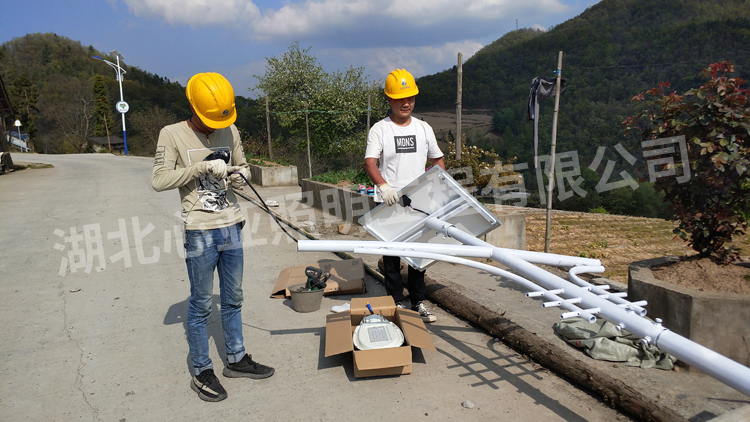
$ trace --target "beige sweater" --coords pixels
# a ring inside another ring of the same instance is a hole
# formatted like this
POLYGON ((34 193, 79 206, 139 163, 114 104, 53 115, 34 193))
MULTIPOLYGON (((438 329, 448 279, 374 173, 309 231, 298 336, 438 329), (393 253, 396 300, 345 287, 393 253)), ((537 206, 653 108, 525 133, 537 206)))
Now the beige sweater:
POLYGON ((207 136, 191 129, 186 121, 164 127, 160 132, 152 174, 152 186, 157 192, 178 188, 182 204, 182 217, 188 230, 202 230, 226 227, 244 220, 234 192, 227 188, 226 179, 218 179, 208 174, 200 174, 195 165, 213 153, 224 154, 228 153, 230 158, 228 166, 247 166, 238 131, 234 125, 224 129, 220 129, 207 136))

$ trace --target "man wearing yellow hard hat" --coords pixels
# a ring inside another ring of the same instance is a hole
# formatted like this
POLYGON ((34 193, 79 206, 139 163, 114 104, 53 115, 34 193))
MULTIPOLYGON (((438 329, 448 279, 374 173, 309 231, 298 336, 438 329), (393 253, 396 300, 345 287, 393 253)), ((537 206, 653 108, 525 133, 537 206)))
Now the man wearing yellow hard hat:
POLYGON ((275 369, 257 363, 245 352, 242 329, 241 309, 243 301, 242 281, 243 269, 242 228, 245 222, 233 190, 227 187, 238 188, 243 182, 241 174, 249 181, 250 176, 237 129, 234 124, 236 115, 234 90, 228 80, 218 73, 198 73, 187 82, 186 94, 193 114, 188 120, 164 127, 160 132, 152 175, 152 185, 156 192, 178 188, 182 204, 182 215, 185 225, 185 257, 190 285, 190 294, 187 318, 187 336, 194 373, 190 385, 202 400, 214 402, 224 400, 228 395, 213 371, 206 326, 212 305, 214 271, 218 268, 220 282, 221 316, 228 365, 223 370, 223 375, 230 378, 245 377, 258 379, 272 376, 275 369))
MULTIPOLYGON (((375 200, 391 206, 399 201, 399 190, 424 173, 427 160, 445 169, 443 154, 438 146, 433 130, 427 123, 412 116, 415 103, 415 97, 419 92, 413 76, 404 69, 396 69, 389 74, 385 82, 385 93, 391 109, 390 115, 373 126, 368 135, 365 159, 365 169, 371 179, 376 186, 375 200)), ((436 316, 429 311, 424 303, 426 290, 423 272, 409 266, 408 271, 407 287, 412 310, 416 310, 425 322, 436 322, 436 316)), ((398 306, 404 307, 403 284, 400 272, 400 257, 383 256, 386 292, 392 297, 398 306)))

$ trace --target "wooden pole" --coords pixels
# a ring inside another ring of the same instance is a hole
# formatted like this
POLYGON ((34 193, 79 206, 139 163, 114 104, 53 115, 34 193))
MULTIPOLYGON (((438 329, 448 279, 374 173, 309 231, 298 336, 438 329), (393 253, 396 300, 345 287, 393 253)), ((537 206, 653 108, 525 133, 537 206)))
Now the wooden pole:
POLYGON ((365 133, 369 134, 370 127, 371 109, 371 94, 368 94, 367 113, 367 132, 365 133))
POLYGON ((559 109, 559 104, 561 85, 561 72, 563 52, 559 51, 556 81, 555 101, 553 119, 553 123, 551 143, 550 170, 549 174, 547 198, 546 224, 545 239, 545 253, 549 253, 550 245, 550 231, 551 217, 552 199, 554 186, 555 170, 555 162, 556 144, 557 128, 559 109))
POLYGON ((268 141, 269 153, 269 159, 272 160, 274 159, 272 149, 272 142, 270 124, 269 98, 266 94, 265 101, 266 116, 267 130, 268 141))
POLYGON ((109 153, 112 153, 111 143, 110 136, 110 131, 109 133, 107 118, 108 117, 105 113, 104 118, 105 127, 108 141, 109 150, 109 153))
POLYGON ((312 175, 311 157, 310 146, 310 141, 309 126, 307 104, 305 101, 305 109, 306 127, 307 147, 307 151, 309 170, 309 176, 311 179, 312 175))
POLYGON ((456 135, 455 139, 456 155, 456 160, 461 161, 462 141, 461 130, 462 94, 462 52, 458 52, 457 77, 457 91, 456 114, 456 135))

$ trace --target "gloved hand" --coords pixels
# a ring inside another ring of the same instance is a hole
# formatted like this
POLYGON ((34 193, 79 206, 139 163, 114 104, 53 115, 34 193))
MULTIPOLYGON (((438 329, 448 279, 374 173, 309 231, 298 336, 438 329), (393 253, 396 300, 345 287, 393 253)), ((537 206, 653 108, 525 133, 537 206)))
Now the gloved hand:
POLYGON ((383 200, 386 204, 390 206, 398 202, 399 198, 395 189, 386 183, 382 184, 384 185, 379 186, 381 196, 383 200))
POLYGON ((223 179, 227 177, 227 166, 225 161, 221 159, 217 159, 206 162, 206 170, 205 172, 209 173, 215 177, 219 179, 223 179))
POLYGON ((236 166, 229 166, 226 171, 230 174, 229 177, 229 185, 234 189, 240 189, 245 183, 245 181, 238 173, 242 174, 249 182, 251 179, 251 175, 249 171, 246 167, 236 166))

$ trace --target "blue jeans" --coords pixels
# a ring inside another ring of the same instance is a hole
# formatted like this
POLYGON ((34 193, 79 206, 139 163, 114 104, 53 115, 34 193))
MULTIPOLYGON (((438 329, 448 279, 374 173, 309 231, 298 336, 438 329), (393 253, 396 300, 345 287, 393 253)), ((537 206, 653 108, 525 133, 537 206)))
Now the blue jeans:
POLYGON ((244 357, 245 351, 242 331, 241 310, 243 299, 242 283, 243 269, 243 255, 241 229, 244 222, 223 228, 207 230, 185 230, 186 261, 191 290, 187 320, 187 336, 194 370, 196 375, 205 370, 213 367, 209 354, 209 346, 207 330, 207 322, 212 305, 214 270, 218 269, 220 285, 221 313, 227 359, 231 363, 236 363, 244 357))

